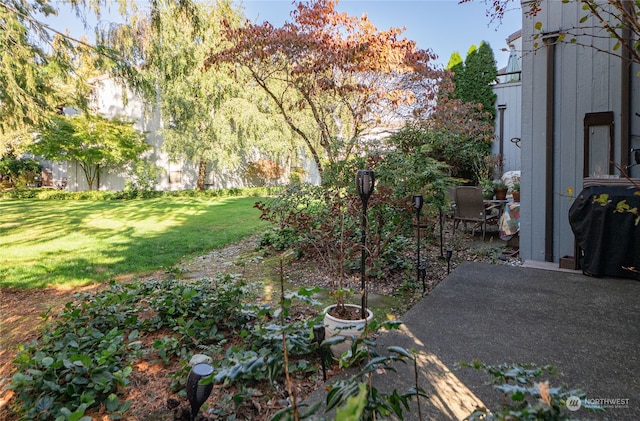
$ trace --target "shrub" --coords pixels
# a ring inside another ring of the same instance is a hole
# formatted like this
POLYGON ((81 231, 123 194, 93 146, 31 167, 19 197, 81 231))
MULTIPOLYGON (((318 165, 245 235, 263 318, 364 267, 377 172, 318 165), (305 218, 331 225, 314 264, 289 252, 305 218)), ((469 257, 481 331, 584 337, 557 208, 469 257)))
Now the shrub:
POLYGON ((264 186, 273 183, 282 177, 284 173, 284 170, 282 166, 276 162, 269 160, 262 159, 253 162, 249 162, 245 171, 245 177, 256 186, 264 186))
POLYGON ((35 183, 35 177, 41 177, 42 167, 38 161, 30 158, 17 158, 12 156, 8 156, 0 159, 0 180, 8 182, 10 186, 17 187, 26 187, 27 185, 35 183))
POLYGON ((18 188, 0 192, 0 198, 17 199, 64 200, 94 200, 98 201, 109 200, 121 200, 146 199, 164 197, 199 197, 203 198, 247 196, 256 197, 263 197, 277 194, 281 189, 281 187, 255 187, 253 188, 234 188, 202 191, 198 190, 168 191, 144 190, 100 191, 95 190, 89 191, 74 192, 62 190, 27 188, 18 188))
POLYGON ((128 384, 133 362, 141 355, 155 352, 161 360, 167 362, 177 357, 188 359, 194 347, 220 343, 225 338, 219 332, 232 330, 246 323, 247 317, 243 311, 243 300, 249 290, 244 283, 235 278, 228 276, 219 279, 184 282, 175 280, 136 282, 129 284, 111 284, 110 288, 95 294, 77 294, 78 304, 68 303, 61 315, 44 329, 40 339, 22 347, 14 362, 17 369, 9 387, 15 390, 20 404, 17 410, 26 419, 68 419, 71 413, 76 420, 92 408, 102 405, 112 414, 112 419, 129 408, 130 403, 122 401, 122 391, 128 384), (163 339, 155 340, 151 349, 141 349, 143 336, 155 331, 167 332, 163 339))
MULTIPOLYGON (((296 240, 292 244, 298 256, 313 256, 319 258, 332 273, 336 279, 341 278, 345 268, 359 268, 361 232, 362 203, 352 187, 350 191, 346 188, 302 184, 288 186, 276 197, 257 202, 256 207, 262 211, 261 219, 272 222, 277 228, 275 232, 296 240)), ((369 203, 367 231, 369 265, 373 262, 379 266, 391 261, 398 268, 396 249, 392 247, 393 241, 402 232, 410 229, 411 221, 410 205, 404 198, 398 199, 392 197, 392 192, 383 186, 376 188, 376 194, 371 197, 369 203), (394 254, 387 259, 389 253, 394 254)), ((273 239, 273 235, 269 233, 265 242, 273 239)))

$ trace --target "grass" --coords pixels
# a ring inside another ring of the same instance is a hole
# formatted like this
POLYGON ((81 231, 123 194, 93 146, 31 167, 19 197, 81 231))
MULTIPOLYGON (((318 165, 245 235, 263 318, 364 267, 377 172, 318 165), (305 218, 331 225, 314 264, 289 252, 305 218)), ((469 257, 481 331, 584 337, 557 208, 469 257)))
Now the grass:
POLYGON ((209 198, 165 198, 124 201, 54 201, 24 200, 0 201, 0 287, 37 288, 48 286, 74 287, 109 280, 124 274, 145 274, 162 268, 168 270, 182 259, 206 253, 213 249, 222 247, 265 228, 267 224, 259 220, 259 211, 252 206, 258 199, 253 197, 209 198))

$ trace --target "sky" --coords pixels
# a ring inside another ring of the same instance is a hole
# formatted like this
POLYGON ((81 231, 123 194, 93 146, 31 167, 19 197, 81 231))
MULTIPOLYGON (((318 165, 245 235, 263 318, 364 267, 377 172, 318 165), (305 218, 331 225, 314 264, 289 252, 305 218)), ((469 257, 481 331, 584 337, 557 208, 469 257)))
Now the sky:
MULTIPOLYGON (((420 49, 430 49, 438 55, 437 64, 445 67, 452 53, 458 51, 464 59, 471 45, 478 45, 482 41, 488 42, 494 51, 498 69, 506 67, 508 56, 506 38, 521 28, 522 19, 518 1, 514 2, 513 9, 507 11, 502 22, 490 22, 490 18, 486 16, 487 5, 484 0, 477 0, 459 5, 458 0, 414 0, 410 1, 398 0, 341 0, 338 4, 338 10, 356 16, 366 13, 371 21, 378 29, 383 30, 392 27, 407 28, 403 34, 407 38, 416 42, 420 49)), ((293 9, 292 0, 238 0, 244 9, 245 15, 250 21, 258 23, 266 21, 277 27, 290 19, 290 13, 293 9)), ((55 28, 63 31, 68 28, 73 36, 80 37, 85 31, 78 19, 69 13, 61 12, 60 16, 46 20, 55 28)), ((102 23, 118 19, 107 14, 102 23)))
MULTIPOLYGON (((452 53, 456 51, 464 58, 471 45, 478 45, 482 41, 488 42, 492 48, 499 68, 506 67, 509 53, 500 49, 507 49, 506 40, 508 36, 521 29, 522 17, 518 0, 512 10, 507 11, 502 22, 490 23, 490 18, 486 16, 487 6, 483 0, 475 0, 469 3, 459 4, 457 0, 414 0, 410 1, 376 0, 341 0, 338 4, 338 10, 356 16, 366 13, 373 24, 379 29, 387 29, 391 27, 406 28, 405 37, 416 42, 420 49, 430 49, 438 55, 437 63, 446 66, 452 53)), ((242 4, 247 18, 254 22, 268 21, 275 26, 279 26, 286 20, 290 20, 290 12, 293 8, 290 0, 244 0, 242 4)))

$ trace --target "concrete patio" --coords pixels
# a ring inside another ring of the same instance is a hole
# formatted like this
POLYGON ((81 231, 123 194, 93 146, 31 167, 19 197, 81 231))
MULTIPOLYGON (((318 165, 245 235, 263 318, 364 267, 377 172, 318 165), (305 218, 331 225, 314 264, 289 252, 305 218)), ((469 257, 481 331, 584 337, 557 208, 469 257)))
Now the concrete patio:
MULTIPOLYGON (((626 399, 627 404, 609 408, 603 413, 593 413, 580 409, 573 414, 578 419, 639 420, 640 414, 640 283, 633 280, 586 277, 580 273, 473 263, 464 263, 405 315, 403 330, 382 334, 378 339, 379 352, 386 355, 385 348, 392 345, 420 351, 419 383, 431 398, 422 401, 423 420, 460 420, 470 414, 476 405, 498 408, 503 395, 485 383, 490 380, 487 375, 468 368, 457 369, 456 362, 477 360, 488 364, 511 363, 532 363, 538 365, 552 364, 562 374, 549 379, 551 386, 565 385, 586 391, 588 399, 626 399)), ((414 377, 412 368, 398 363, 398 372, 375 376, 380 388, 396 388, 400 391, 412 386, 414 377)), ((414 407, 405 419, 420 419, 414 407)), ((323 399, 325 391, 319 391, 314 399, 323 399)))

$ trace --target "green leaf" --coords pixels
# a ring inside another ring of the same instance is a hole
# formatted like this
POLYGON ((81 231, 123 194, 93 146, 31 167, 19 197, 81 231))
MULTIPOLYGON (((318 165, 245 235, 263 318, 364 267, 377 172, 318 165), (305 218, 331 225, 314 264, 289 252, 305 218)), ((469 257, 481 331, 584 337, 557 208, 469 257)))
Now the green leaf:
POLYGON ((68 421, 84 421, 88 418, 88 421, 91 421, 91 417, 84 417, 84 410, 81 409, 76 411, 72 413, 68 416, 68 421))
POLYGON ((44 365, 46 366, 44 367, 49 367, 50 365, 54 363, 54 359, 50 357, 46 357, 42 359, 43 366, 44 365))
POLYGON ((108 411, 113 412, 119 409, 119 401, 118 396, 112 393, 107 398, 105 405, 108 411))
POLYGON ((517 391, 511 395, 511 399, 518 402, 523 401, 525 397, 525 394, 521 391, 517 391))
POLYGON ((35 408, 37 412, 41 412, 46 411, 50 409, 55 399, 48 395, 46 395, 42 397, 36 402, 35 408))
POLYGON ((539 21, 535 23, 534 28, 539 31, 541 30, 543 26, 542 22, 539 21))
POLYGON ((403 348, 398 346, 391 346, 387 348, 389 352, 393 352, 397 354, 401 355, 407 358, 413 359, 413 357, 410 352, 403 348))
POLYGON ((128 339, 129 341, 133 341, 133 340, 138 338, 139 334, 138 329, 131 331, 129 335, 128 334, 128 339))
POLYGON ((356 421, 360 420, 367 402, 367 390, 366 383, 360 383, 358 386, 358 394, 355 396, 348 397, 346 404, 336 410, 336 420, 347 421, 356 421))
POLYGON ((584 23, 590 18, 588 17, 590 16, 586 15, 584 16, 580 19, 579 23, 584 23))

